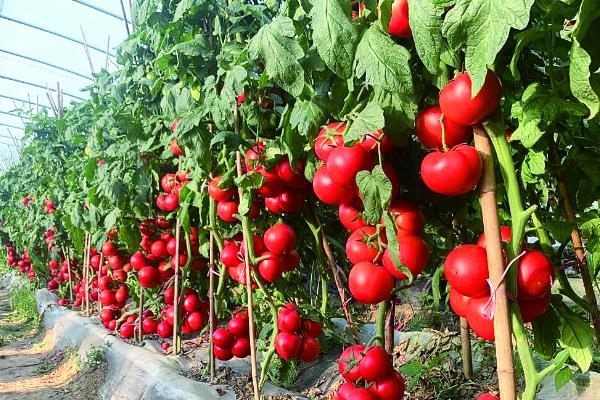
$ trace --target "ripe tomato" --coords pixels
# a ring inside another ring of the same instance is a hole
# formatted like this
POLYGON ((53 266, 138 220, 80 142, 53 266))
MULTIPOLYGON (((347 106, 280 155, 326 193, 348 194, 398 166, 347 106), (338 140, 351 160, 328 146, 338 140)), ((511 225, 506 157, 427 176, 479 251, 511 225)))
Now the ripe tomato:
POLYGON ((287 190, 282 192, 277 198, 277 204, 280 210, 279 214, 285 212, 288 213, 292 213, 300 211, 304 202, 305 198, 304 193, 297 190, 287 190))
POLYGON ((339 146, 331 151, 326 163, 327 171, 332 180, 338 185, 347 186, 355 185, 355 180, 356 176, 359 171, 372 169, 373 165, 373 156, 359 144, 348 147, 344 146, 339 146))
POLYGON ((500 398, 490 393, 486 393, 479 395, 476 400, 500 400, 500 398))
POLYGON ((223 201, 227 201, 231 200, 234 196, 237 190, 233 186, 226 189, 222 189, 218 186, 222 179, 222 176, 218 176, 211 180, 208 186, 208 195, 213 199, 218 202, 223 201))
POLYGON ((250 342, 248 337, 238 337, 231 348, 231 350, 234 356, 238 358, 244 358, 250 355, 250 342))
POLYGON ((143 236, 140 242, 140 248, 146 252, 151 252, 152 238, 149 236, 143 236))
POLYGON ((205 319, 202 313, 198 311, 196 311, 191 313, 187 316, 186 321, 190 328, 192 332, 196 332, 200 330, 204 327, 205 323, 205 319))
POLYGON ((167 338, 171 336, 172 334, 173 329, 172 325, 165 321, 162 321, 157 324, 156 332, 160 338, 167 338))
POLYGON ((454 312, 456 314, 461 317, 466 318, 466 313, 468 301, 470 300, 470 297, 464 296, 452 287, 451 286, 449 296, 449 302, 450 306, 454 312))
POLYGON ((115 254, 108 257, 108 263, 109 267, 113 270, 121 269, 123 265, 123 262, 120 256, 115 254))
POLYGON ((320 351, 320 345, 317 339, 311 336, 307 336, 302 339, 302 341, 298 356, 299 359, 304 362, 310 362, 314 361, 318 358, 320 351))
POLYGON ((157 268, 149 266, 145 266, 138 272, 138 276, 140 284, 143 288, 153 288, 157 287, 160 283, 160 274, 157 268))
POLYGON ((322 327, 321 323, 307 319, 303 319, 302 322, 303 335, 306 336, 311 336, 316 338, 317 337, 321 335, 322 331, 322 327))
MULTIPOLYGON (((501 227, 500 225, 501 240, 506 243, 509 243, 512 235, 510 227, 502 225, 501 227)), ((477 245, 484 248, 486 247, 485 234, 483 233, 482 232, 477 241, 477 245)))
POLYGON ((484 249, 476 245, 466 244, 456 248, 449 253, 444 263, 444 272, 447 280, 454 289, 464 296, 473 297, 481 297, 489 294, 489 286, 487 282, 488 277, 487 254, 484 249))
POLYGON ((288 156, 284 156, 281 160, 276 166, 276 171, 279 177, 289 186, 296 188, 301 188, 307 186, 309 183, 304 176, 304 165, 301 160, 297 160, 296 163, 295 169, 292 169, 288 156))
POLYGON ((284 255, 284 272, 289 272, 293 270, 300 265, 301 260, 299 255, 295 250, 291 250, 284 255))
POLYGON ((348 283, 351 294, 356 300, 364 304, 375 304, 389 299, 394 286, 394 279, 385 269, 369 262, 360 262, 352 267, 348 277, 348 283))
POLYGON ((142 325, 142 329, 144 334, 152 334, 156 333, 157 325, 153 317, 147 317, 143 319, 142 325))
POLYGON ((324 162, 327 162, 329 155, 333 149, 344 144, 344 138, 342 134, 347 126, 342 122, 333 122, 321 128, 316 139, 315 138, 314 147, 315 153, 320 160, 324 162))
POLYGON ((288 332, 292 333, 297 331, 301 326, 302 320, 300 315, 296 308, 295 304, 289 303, 283 308, 279 312, 277 321, 279 330, 284 332, 288 332))
POLYGON ((283 208, 281 207, 280 200, 280 196, 275 196, 277 197, 268 197, 264 199, 266 209, 270 212, 274 214, 283 214, 284 212, 283 208))
POLYGON ((421 175, 424 182, 431 190, 437 193, 452 196, 463 194, 472 190, 477 184, 481 176, 482 168, 481 160, 478 152, 473 147, 461 144, 450 150, 445 152, 437 151, 432 151, 422 160, 421 167, 421 175))
POLYGON ((230 267, 232 268, 237 266, 241 260, 237 257, 240 251, 240 247, 234 242, 230 242, 225 244, 220 254, 220 260, 226 267, 230 267))
POLYGON ((128 291, 128 287, 126 285, 122 284, 118 288, 115 293, 115 301, 118 303, 125 303, 129 297, 128 291))
POLYGON ((264 150, 265 152, 265 147, 264 142, 260 141, 255 145, 253 146, 246 152, 244 161, 245 165, 246 171, 254 171, 257 167, 261 165, 260 162, 265 159, 264 150))
POLYGON ((519 259, 519 265, 517 275, 518 301, 530 301, 544 297, 550 290, 554 276, 554 269, 552 264, 548 258, 541 252, 536 250, 526 250, 525 254, 519 259))
POLYGON ((195 293, 190 293, 185 295, 183 303, 183 308, 186 312, 191 313, 198 310, 199 308, 200 300, 197 294, 195 293))
POLYGON ((488 302, 490 298, 488 295, 483 297, 475 298, 470 299, 467 305, 467 312, 466 316, 470 327, 476 335, 490 342, 494 342, 495 338, 494 331, 494 322, 492 316, 495 306, 493 302, 488 302))
MULTIPOLYGON (((419 236, 411 235, 399 236, 397 238, 399 246, 400 262, 406 266, 410 270, 414 278, 423 271, 429 260, 429 249, 423 240, 419 236)), ((396 269, 388 249, 386 249, 383 256, 382 261, 384 267, 391 275, 400 280, 409 278, 404 273, 396 269)))
POLYGON ((352 264, 356 264, 363 261, 376 262, 380 259, 382 249, 379 242, 385 243, 386 239, 382 233, 378 234, 377 228, 372 226, 366 226, 356 230, 348 237, 345 248, 347 257, 352 264))
POLYGON ((324 203, 331 205, 339 205, 343 203, 350 203, 355 198, 357 193, 356 186, 342 186, 333 181, 327 170, 326 164, 318 168, 313 177, 313 189, 317 197, 324 203))
POLYGON ((337 363, 338 368, 343 378, 350 382, 354 382, 361 377, 359 372, 358 363, 362 357, 362 353, 366 346, 359 344, 348 347, 344 350, 340 356, 337 363))
POLYGON ((119 282, 125 282, 127 278, 127 273, 125 269, 119 269, 121 270, 116 270, 112 272, 112 277, 114 281, 119 282))
MULTIPOLYGON (((255 254, 261 254, 267 251, 268 250, 262 237, 259 236, 253 233, 252 237, 253 245, 255 254)), ((245 246, 243 241, 240 246, 240 252, 243 256, 245 253, 245 246)))
POLYGON ((184 151, 180 148, 176 139, 175 138, 170 141, 170 149, 172 153, 175 157, 179 157, 184 154, 184 151))
POLYGON ((349 400, 378 400, 377 396, 372 392, 367 389, 361 388, 357 388, 349 394, 348 399, 349 400))
POLYGON ((117 254, 117 249, 116 245, 112 242, 107 241, 107 242, 104 243, 102 247, 102 252, 105 256, 109 256, 117 254))
POLYGON ((361 211, 358 207, 357 202, 353 202, 355 203, 340 204, 338 211, 338 216, 343 226, 351 232, 353 232, 362 227, 367 226, 366 222, 364 220, 361 216, 361 211))
POLYGON ((162 208, 166 211, 176 211, 179 206, 179 195, 175 193, 171 193, 164 196, 164 208, 162 208))
POLYGON ((275 169, 270 170, 266 170, 263 166, 258 166, 254 171, 259 173, 264 177, 263 184, 255 191, 258 195, 265 198, 278 196, 285 188, 285 185, 277 173, 275 169))
POLYGON ((259 262, 258 266, 258 270, 260 275, 265 281, 269 282, 273 282, 282 276, 285 268, 285 261, 282 255, 275 254, 270 252, 262 253, 261 257, 265 256, 269 257, 259 262))
POLYGON ((440 92, 439 101, 440 107, 445 117, 459 124, 466 125, 474 125, 478 123, 485 117, 494 112, 498 106, 502 95, 502 87, 500 81, 495 73, 488 69, 484 84, 475 97, 472 97, 472 88, 470 76, 467 72, 462 72, 454 79, 447 84, 440 92))
POLYGON ((352 392, 357 388, 353 383, 349 382, 345 382, 345 383, 341 385, 338 389, 336 393, 337 397, 337 400, 347 400, 352 392))
POLYGON ((236 222, 237 220, 236 216, 234 216, 238 214, 238 201, 221 201, 217 203, 217 214, 223 221, 228 222, 236 222))
POLYGON ((377 381, 387 375, 392 370, 392 362, 390 356, 384 348, 380 346, 371 346, 366 352, 358 364, 360 376, 364 379, 369 382, 377 381))
POLYGON ((163 175, 161 179, 161 186, 165 192, 169 193, 173 192, 178 183, 176 174, 172 173, 168 173, 168 174, 163 175))
POLYGON ((523 322, 526 323, 532 322, 542 316, 546 311, 549 307, 550 303, 550 291, 544 297, 530 301, 523 302, 519 302, 519 305, 523 322))
POLYGON ((298 354, 301 348, 302 340, 300 336, 296 334, 287 332, 279 332, 275 339, 275 348, 277 353, 281 358, 285 360, 289 360, 295 358, 298 354))
POLYGON ((408 37, 412 36, 411 29, 409 23, 409 15, 408 0, 395 0, 392 4, 391 18, 389 22, 388 29, 389 34, 401 37, 408 37))
POLYGON ((231 360, 233 358, 233 354, 231 350, 231 348, 222 348, 216 345, 214 346, 213 347, 213 353, 218 360, 225 361, 231 360))
POLYGON ((119 331, 119 333, 121 337, 125 339, 133 337, 134 333, 134 325, 131 323, 124 323, 120 326, 119 331))
POLYGON ((377 396, 378 400, 399 400, 403 399, 405 390, 405 382, 401 375, 397 371, 393 370, 385 377, 375 382, 369 389, 371 391, 377 396))
POLYGON ((142 268, 146 265, 146 259, 144 255, 140 252, 136 252, 131 255, 130 260, 130 264, 134 269, 139 271, 142 268))
POLYGON ((247 315, 241 314, 236 314, 228 323, 228 329, 231 333, 237 337, 247 337, 249 329, 249 321, 247 315))
POLYGON ((398 231, 398 236, 405 235, 419 235, 422 233, 424 226, 424 218, 417 205, 413 202, 406 200, 399 200, 391 203, 389 210, 394 217, 396 226, 398 231))
POLYGON ((377 153, 378 151, 378 147, 380 147, 382 153, 387 153, 393 149, 394 145, 392 141, 389 136, 385 135, 383 130, 380 129, 379 131, 366 134, 361 138, 360 144, 365 150, 370 151, 377 153))
POLYGON ((150 249, 152 255, 155 257, 160 259, 168 257, 169 254, 167 250, 167 244, 162 240, 158 240, 154 242, 153 242, 150 249))
POLYGON ((234 344, 235 338, 226 328, 221 327, 216 329, 213 333, 213 341, 214 345, 223 348, 229 349, 234 344))
POLYGON ((139 230, 142 235, 147 236, 153 236, 157 231, 157 227, 155 221, 151 219, 147 219, 147 220, 142 221, 139 226, 139 230))
POLYGON ((274 225, 265 231, 263 239, 266 247, 272 253, 280 255, 292 250, 293 250, 296 245, 296 233, 290 226, 282 223, 279 223, 274 225))
MULTIPOLYGON (((423 145, 429 149, 443 149, 442 136, 442 125, 440 120, 442 116, 441 110, 438 105, 426 109, 417 116, 416 123, 416 132, 417 136, 423 145)), ((449 149, 467 141, 471 129, 467 126, 459 124, 449 119, 444 118, 444 122, 445 144, 449 149)))
POLYGON ((103 308, 100 312, 99 317, 102 322, 106 322, 110 321, 113 317, 113 310, 110 308, 103 308))

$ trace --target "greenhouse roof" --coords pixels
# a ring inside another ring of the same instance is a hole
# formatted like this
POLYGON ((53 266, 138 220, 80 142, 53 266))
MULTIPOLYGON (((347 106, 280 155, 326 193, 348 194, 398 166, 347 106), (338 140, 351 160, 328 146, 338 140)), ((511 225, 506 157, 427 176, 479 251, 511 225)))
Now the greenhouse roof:
POLYGON ((129 0, 0 0, 0 167, 4 167, 18 156, 17 146, 23 134, 24 121, 13 111, 17 108, 46 108, 52 114, 52 105, 48 93, 56 100, 57 87, 62 91, 64 104, 85 99, 88 94, 81 90, 92 82, 92 69, 97 72, 103 67, 111 71, 116 68, 114 61, 115 47, 125 39, 131 27, 126 25, 123 15, 130 21, 129 0))

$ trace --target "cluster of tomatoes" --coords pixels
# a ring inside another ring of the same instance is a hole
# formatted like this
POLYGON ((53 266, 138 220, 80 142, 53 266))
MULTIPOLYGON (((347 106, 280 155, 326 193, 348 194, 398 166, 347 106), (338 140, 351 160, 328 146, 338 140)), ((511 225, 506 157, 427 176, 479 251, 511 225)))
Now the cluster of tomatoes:
POLYGON ((345 349, 338 361, 338 368, 345 381, 337 390, 335 400, 402 400, 405 390, 405 383, 403 378, 393 367, 391 357, 382 346, 374 346, 366 347, 362 345, 354 345, 345 349))
POLYGON ((19 268, 20 273, 26 275, 30 281, 34 280, 36 276, 35 271, 32 266, 32 262, 29 256, 29 254, 26 249, 19 256, 13 243, 6 244, 7 254, 7 264, 12 267, 19 268))
MULTIPOLYGON (((200 300, 198 293, 194 289, 185 288, 182 301, 179 302, 178 317, 181 321, 181 332, 184 334, 192 334, 203 329, 208 319, 209 309, 209 305, 207 301, 200 300)), ((164 291, 163 296, 166 305, 163 309, 160 314, 162 321, 157 324, 156 332, 162 339, 172 335, 175 318, 175 296, 174 287, 170 286, 164 291)))
POLYGON ((166 194, 159 194, 156 198, 156 205, 159 210, 170 212, 176 211, 179 206, 179 194, 181 189, 189 180, 187 173, 167 173, 161 177, 160 185, 166 194))
POLYGON ((318 358, 320 351, 320 345, 318 339, 322 332, 322 326, 319 322, 302 318, 295 304, 289 303, 284 306, 279 312, 277 322, 279 331, 275 340, 275 348, 276 352, 282 359, 286 360, 297 359, 304 362, 310 362, 314 361, 318 358))
POLYGON ((476 96, 472 98, 471 93, 471 79, 467 72, 461 73, 441 90, 439 97, 439 106, 433 106, 426 109, 419 114, 416 121, 416 134, 423 145, 432 151, 422 160, 421 169, 421 175, 424 182, 432 191, 444 195, 455 196, 469 192, 477 185, 481 177, 482 165, 479 155, 476 149, 466 144, 471 132, 471 126, 479 124, 482 119, 495 111, 500 101, 502 94, 501 84, 494 72, 488 71, 484 85, 476 96))
POLYGON ((44 212, 48 213, 49 214, 53 214, 56 210, 54 203, 50 198, 46 198, 44 201, 44 212))
MULTIPOLYGON (((468 244, 457 247, 447 256, 444 265, 444 273, 451 287, 449 299, 451 308, 457 315, 466 318, 472 330, 480 337, 489 341, 495 341, 494 331, 493 314, 495 306, 493 292, 489 279, 485 246, 485 236, 481 235, 476 245, 468 244)), ((554 276, 554 269, 550 260, 541 251, 525 248, 517 261, 517 287, 518 293, 517 300, 520 307, 523 322, 527 323, 536 320, 548 309, 550 302, 550 291, 554 276)), ((511 231, 509 227, 501 226, 502 241, 506 242, 510 241, 511 231)))
POLYGON ((213 353, 217 359, 224 361, 230 360, 234 357, 240 358, 244 358, 250 355, 249 324, 249 319, 247 311, 241 311, 234 314, 232 318, 228 322, 227 326, 216 328, 212 335, 213 343, 213 353))

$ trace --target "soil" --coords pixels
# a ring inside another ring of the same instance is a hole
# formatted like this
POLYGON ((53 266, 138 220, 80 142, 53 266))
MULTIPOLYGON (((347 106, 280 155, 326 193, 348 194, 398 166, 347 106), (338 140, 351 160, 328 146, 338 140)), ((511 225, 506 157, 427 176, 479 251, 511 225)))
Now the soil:
POLYGON ((100 398, 97 393, 98 388, 103 384, 107 369, 105 361, 91 368, 82 368, 77 361, 77 354, 69 349, 56 351, 52 347, 52 339, 51 334, 38 334, 37 330, 22 329, 27 326, 28 321, 14 318, 14 314, 10 307, 7 290, 3 288, 0 292, 0 334, 5 340, 0 342, 0 400, 63 400, 78 399, 95 400, 100 398), (7 332, 12 333, 7 341, 7 332))

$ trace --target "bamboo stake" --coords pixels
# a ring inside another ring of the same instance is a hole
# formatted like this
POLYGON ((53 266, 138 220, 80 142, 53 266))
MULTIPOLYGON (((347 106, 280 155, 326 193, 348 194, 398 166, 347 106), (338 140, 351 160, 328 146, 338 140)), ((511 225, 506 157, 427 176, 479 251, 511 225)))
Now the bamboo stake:
POLYGON ((571 239, 578 261, 578 265, 585 290, 586 298, 590 311, 591 322, 595 329, 597 342, 600 343, 600 312, 597 301, 588 267, 585 261, 585 252, 579 230, 575 220, 575 214, 570 194, 560 167, 560 160, 557 148, 553 140, 550 143, 550 162, 556 166, 555 176, 557 177, 559 193, 563 201, 563 205, 567 221, 573 224, 571 232, 571 239))
MULTIPOLYGON (((102 276, 102 268, 104 264, 104 255, 101 250, 100 253, 100 260, 97 274, 98 284, 99 284, 100 279, 102 276)), ((101 300, 100 302, 100 297, 98 294, 97 306, 99 311, 100 310, 102 309, 101 300)))
POLYGON ((481 156, 483 167, 483 171, 480 186, 480 200, 486 245, 489 274, 493 286, 498 288, 495 294, 494 326, 497 364, 497 373, 501 399, 506 400, 516 400, 516 393, 511 334, 511 328, 509 304, 507 294, 506 285, 502 278, 504 270, 504 258, 502 252, 500 229, 496 198, 496 184, 493 158, 489 138, 481 126, 475 126, 474 131, 475 146, 481 156))
POLYGON ((85 307, 86 311, 86 316, 87 316, 88 288, 88 280, 86 263, 87 259, 88 242, 89 238, 89 234, 86 233, 85 237, 84 246, 82 265, 82 273, 84 289, 84 297, 82 300, 82 312, 85 307))
POLYGON ((90 306, 89 301, 91 284, 90 273, 90 264, 91 242, 91 234, 88 234, 87 252, 86 259, 85 267, 86 271, 86 286, 87 290, 86 299, 86 316, 89 317, 90 315, 90 306))
POLYGON ((179 296, 179 265, 180 243, 180 220, 177 216, 176 223, 176 231, 175 235, 176 240, 174 276, 174 309, 173 342, 173 355, 178 355, 179 351, 180 342, 179 331, 179 305, 180 301, 179 296))
POLYGON ((80 24, 80 28, 82 35, 84 44, 84 48, 86 55, 90 68, 92 76, 95 82, 96 79, 94 75, 94 68, 87 43, 86 37, 82 26, 80 24))
POLYGON ((391 354, 393 353, 395 342, 395 303, 393 299, 389 302, 386 320, 385 345, 385 348, 388 353, 391 354))
POLYGON ((460 317, 461 339, 461 355, 463 367, 463 373, 467 379, 471 379, 473 375, 472 354, 470 336, 470 331, 468 323, 465 317, 460 317))
POLYGON ((214 311, 214 285, 215 287, 214 278, 215 261, 214 246, 214 235, 212 231, 210 231, 209 238, 209 289, 208 293, 209 299, 209 357, 210 379, 213 383, 215 376, 215 359, 213 351, 213 346, 214 318, 215 320, 214 311))
MULTIPOLYGON (((255 332, 253 303, 252 294, 252 278, 250 269, 249 250, 249 243, 252 239, 252 237, 247 237, 246 229, 243 229, 244 254, 245 272, 249 322, 249 334, 251 358, 251 369, 254 397, 255 400, 260 400, 260 393, 258 381, 255 332)), ((241 155, 239 149, 236 154, 237 174, 239 178, 242 174, 241 155)), ((241 187, 238 187, 239 198, 243 199, 243 191, 241 187)), ((237 117, 237 107, 235 107, 236 115, 237 117)))
POLYGON ((105 69, 108 73, 109 59, 110 41, 110 35, 108 35, 107 44, 106 54, 105 65, 105 69))
POLYGON ((64 256, 67 261, 68 277, 69 288, 70 298, 70 303, 72 307, 73 301, 73 297, 72 280, 71 275, 70 260, 69 253, 66 252, 64 247, 62 245, 61 248, 64 256))
POLYGON ((128 36, 132 35, 131 34, 129 26, 125 9, 123 0, 120 0, 120 3, 124 21, 126 30, 128 36))

